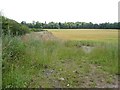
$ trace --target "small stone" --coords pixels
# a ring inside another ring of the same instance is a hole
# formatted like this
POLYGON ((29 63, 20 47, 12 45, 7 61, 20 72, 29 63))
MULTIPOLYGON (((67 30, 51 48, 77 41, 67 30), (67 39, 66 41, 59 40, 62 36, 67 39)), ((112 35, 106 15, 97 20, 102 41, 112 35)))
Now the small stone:
POLYGON ((52 73, 55 71, 53 70, 49 71, 52 73))
POLYGON ((59 80, 64 81, 66 79, 62 78, 59 78, 59 80))
POLYGON ((71 85, 67 84, 67 88, 68 87, 71 85))
POLYGON ((101 78, 101 82, 104 82, 103 78, 102 80, 101 78))

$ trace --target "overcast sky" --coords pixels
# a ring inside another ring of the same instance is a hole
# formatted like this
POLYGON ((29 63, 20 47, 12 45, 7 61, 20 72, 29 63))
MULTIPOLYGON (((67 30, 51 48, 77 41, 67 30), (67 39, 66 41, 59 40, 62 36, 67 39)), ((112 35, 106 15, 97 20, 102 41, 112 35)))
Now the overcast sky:
POLYGON ((74 22, 78 21, 83 22, 91 22, 95 23, 110 22, 117 22, 118 20, 118 1, 120 0, 0 0, 0 10, 2 10, 3 14, 7 17, 15 20, 19 22, 24 21, 28 22, 32 22, 33 20, 43 22, 48 22, 52 21, 57 22, 70 22, 70 21, 74 22))

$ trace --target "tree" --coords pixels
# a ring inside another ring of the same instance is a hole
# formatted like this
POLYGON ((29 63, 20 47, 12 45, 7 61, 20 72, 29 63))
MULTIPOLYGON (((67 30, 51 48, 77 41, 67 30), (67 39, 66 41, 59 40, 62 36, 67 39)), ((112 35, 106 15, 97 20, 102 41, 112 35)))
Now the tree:
POLYGON ((13 36, 18 35, 22 35, 28 32, 29 32, 29 28, 25 25, 23 25, 19 23, 14 20, 3 17, 2 22, 2 24, 3 34, 6 35, 8 34, 13 36))

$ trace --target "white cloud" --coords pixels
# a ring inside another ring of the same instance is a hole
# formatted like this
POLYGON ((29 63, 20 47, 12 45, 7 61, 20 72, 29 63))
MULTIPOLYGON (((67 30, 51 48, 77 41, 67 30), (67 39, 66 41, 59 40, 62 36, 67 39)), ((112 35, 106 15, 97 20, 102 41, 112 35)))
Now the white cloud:
POLYGON ((117 22, 118 20, 118 1, 120 0, 3 0, 1 1, 0 2, 0 9, 4 9, 3 10, 4 15, 8 17, 17 20, 18 22, 22 22, 20 21, 24 20, 28 22, 32 22, 33 20, 42 22, 46 21, 48 22, 53 21, 58 22, 58 21, 62 22, 69 21, 77 21, 94 22, 117 22))

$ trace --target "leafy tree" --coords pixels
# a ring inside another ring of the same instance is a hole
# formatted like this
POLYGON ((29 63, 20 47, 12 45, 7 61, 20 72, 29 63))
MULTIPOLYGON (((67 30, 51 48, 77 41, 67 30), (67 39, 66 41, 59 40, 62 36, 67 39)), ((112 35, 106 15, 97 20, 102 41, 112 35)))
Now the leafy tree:
POLYGON ((5 17, 3 17, 2 20, 2 25, 3 33, 4 35, 8 34, 13 36, 18 35, 22 35, 29 32, 29 28, 25 25, 23 25, 15 21, 16 20, 9 19, 5 17))

